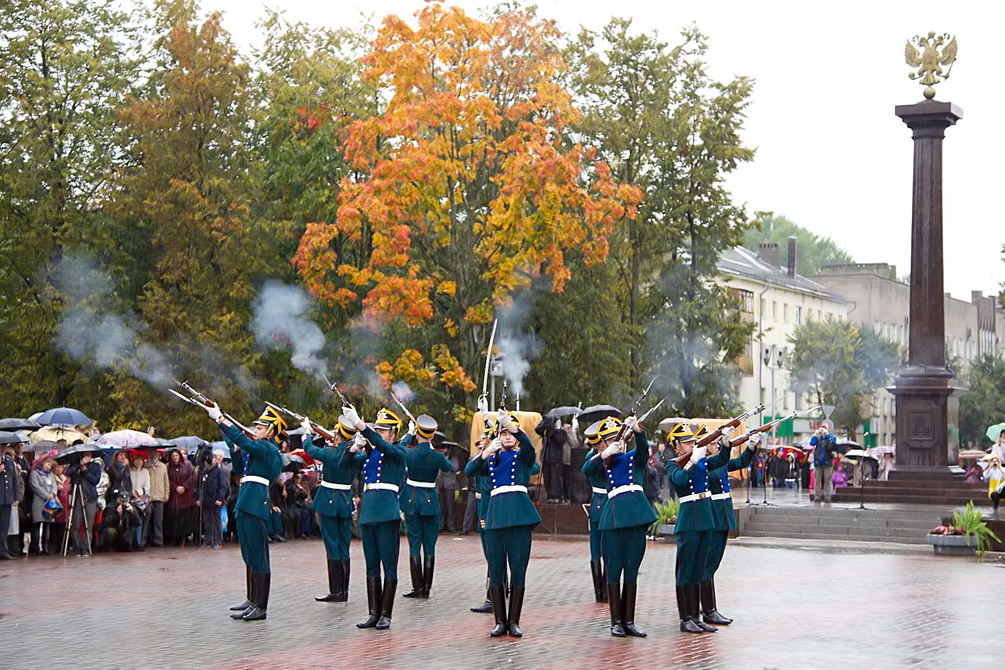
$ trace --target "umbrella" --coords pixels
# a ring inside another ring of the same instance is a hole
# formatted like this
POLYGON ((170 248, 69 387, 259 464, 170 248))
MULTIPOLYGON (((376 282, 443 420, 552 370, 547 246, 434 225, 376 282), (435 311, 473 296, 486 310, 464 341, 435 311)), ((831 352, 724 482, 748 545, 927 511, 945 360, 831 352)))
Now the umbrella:
POLYGON ((42 425, 53 425, 57 424, 67 426, 89 425, 94 422, 82 412, 72 408, 61 407, 48 410, 37 417, 36 421, 42 425))
POLYGON ((7 444, 18 444, 22 442, 22 440, 17 434, 12 432, 0 431, 0 445, 7 444))
POLYGON ((30 435, 32 441, 47 440, 57 442, 64 439, 69 445, 75 442, 87 442, 87 436, 80 432, 75 430, 64 428, 50 426, 46 426, 36 431, 30 435))
POLYGON ((55 456, 56 460, 60 461, 71 456, 78 456, 84 453, 99 453, 103 450, 100 445, 93 443, 85 443, 83 444, 75 445, 67 448, 55 456))
POLYGON ((13 418, 6 418, 4 419, 0 419, 0 431, 6 431, 15 432, 24 430, 31 431, 38 430, 42 426, 36 422, 27 419, 13 418))
POLYGON ((882 446, 866 449, 866 455, 878 459, 887 454, 896 454, 896 447, 887 445, 888 446, 882 446))
POLYGON ((851 450, 861 449, 861 445, 854 441, 845 439, 846 440, 838 440, 836 443, 836 450, 840 453, 845 453, 851 450))
POLYGON ((804 451, 800 448, 792 446, 780 446, 775 448, 776 453, 783 458, 788 458, 789 454, 795 456, 798 461, 805 457, 804 451))
POLYGON ((851 449, 842 455, 842 460, 855 463, 859 458, 867 458, 876 461, 876 458, 867 454, 863 449, 851 449))
POLYGON ((565 406, 559 406, 548 411, 545 416, 549 416, 558 417, 576 415, 582 411, 579 407, 565 406))
POLYGON ((109 447, 119 449, 123 448, 142 447, 152 447, 157 448, 159 444, 156 439, 149 435, 148 433, 134 430, 124 429, 103 434, 97 439, 97 443, 105 447, 109 447))
POLYGON ((971 459, 981 459, 988 455, 987 452, 980 450, 963 450, 958 453, 958 460, 971 459))
POLYGON ((284 471, 298 471, 307 465, 304 458, 296 454, 287 453, 281 454, 281 458, 284 471))
POLYGON ((45 440, 40 440, 27 445, 23 450, 24 452, 43 453, 60 450, 62 446, 53 441, 45 440))
POLYGON ((999 423, 990 426, 987 428, 986 435, 991 442, 997 443, 999 439, 1002 432, 1005 431, 1005 423, 999 423))
POLYGON ((307 454, 303 449, 295 449, 288 453, 292 456, 296 456, 302 459, 305 466, 310 466, 314 465, 315 461, 312 457, 307 454))
POLYGON ((455 449, 462 453, 467 454, 468 452, 467 448, 455 442, 449 441, 444 441, 440 444, 440 448, 446 451, 446 450, 455 449))
POLYGON ((584 409, 577 415, 577 420, 581 426, 587 426, 599 420, 612 416, 618 416, 622 412, 617 408, 610 405, 596 405, 584 409))
POLYGON ((170 445, 184 448, 189 451, 192 451, 197 449, 204 444, 208 444, 207 441, 197 436, 181 436, 166 441, 168 445, 170 445))

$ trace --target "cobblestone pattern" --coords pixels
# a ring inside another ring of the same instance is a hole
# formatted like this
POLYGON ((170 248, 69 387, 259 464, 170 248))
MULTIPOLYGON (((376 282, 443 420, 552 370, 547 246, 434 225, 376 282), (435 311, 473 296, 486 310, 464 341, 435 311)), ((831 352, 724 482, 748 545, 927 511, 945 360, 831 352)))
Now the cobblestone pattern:
POLYGON ((534 541, 522 627, 524 639, 489 639, 492 616, 467 611, 483 599, 485 570, 478 537, 443 537, 439 543, 432 597, 427 601, 402 599, 408 574, 404 557, 399 569, 402 580, 390 631, 359 630, 353 625, 367 614, 361 545, 353 541, 350 600, 347 604, 317 603, 312 598, 326 590, 324 551, 320 541, 293 541, 272 547, 273 584, 268 621, 255 623, 231 621, 226 608, 244 598, 244 570, 238 548, 149 550, 142 554, 99 555, 90 559, 34 558, 0 563, 0 657, 4 668, 323 668, 327 667, 404 668, 978 668, 995 666, 1000 586, 1005 580, 1001 564, 915 553, 870 553, 857 547, 783 548, 731 545, 717 579, 720 610, 736 622, 714 634, 694 635, 679 633, 673 583, 675 546, 650 543, 642 568, 636 624, 650 634, 647 639, 614 639, 609 635, 607 606, 593 603, 586 541, 534 541))

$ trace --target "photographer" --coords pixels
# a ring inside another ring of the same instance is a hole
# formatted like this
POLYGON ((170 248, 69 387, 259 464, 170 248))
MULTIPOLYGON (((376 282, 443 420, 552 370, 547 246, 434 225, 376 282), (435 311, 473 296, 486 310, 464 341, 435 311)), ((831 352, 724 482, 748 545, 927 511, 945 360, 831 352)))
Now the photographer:
POLYGON ((140 522, 139 512, 130 501, 130 492, 123 491, 118 494, 114 504, 110 503, 105 508, 102 521, 98 529, 98 545, 102 550, 113 551, 120 549, 127 551, 137 551, 141 550, 137 542, 137 532, 140 522))
POLYGON ((83 453, 79 461, 70 465, 66 473, 71 482, 71 501, 73 497, 73 488, 77 489, 73 507, 70 512, 70 521, 72 525, 72 533, 71 538, 74 548, 79 556, 90 556, 89 540, 84 533, 94 530, 93 524, 97 508, 98 496, 97 486, 101 479, 103 472, 101 465, 93 459, 92 453, 83 453))
POLYGON ((812 498, 813 502, 831 502, 832 486, 832 468, 837 446, 835 438, 830 433, 826 424, 819 427, 810 441, 810 446, 813 451, 813 461, 815 470, 814 479, 814 492, 812 498))
POLYGON ((223 542, 221 509, 227 500, 228 492, 228 476, 222 465, 224 454, 222 450, 217 450, 209 454, 210 459, 207 464, 200 460, 199 491, 199 498, 196 504, 201 508, 201 517, 202 546, 208 546, 214 549, 220 548, 223 542))

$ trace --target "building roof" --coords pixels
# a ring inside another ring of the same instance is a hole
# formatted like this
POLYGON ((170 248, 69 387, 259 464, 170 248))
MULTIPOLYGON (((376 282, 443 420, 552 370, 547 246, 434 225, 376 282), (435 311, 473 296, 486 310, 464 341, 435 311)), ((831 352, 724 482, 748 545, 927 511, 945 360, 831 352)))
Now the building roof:
POLYGON ((823 285, 796 273, 793 277, 789 275, 786 267, 774 266, 759 258, 756 253, 739 245, 723 252, 716 266, 721 273, 750 279, 759 282, 828 299, 836 302, 850 303, 845 297, 828 289, 823 285))

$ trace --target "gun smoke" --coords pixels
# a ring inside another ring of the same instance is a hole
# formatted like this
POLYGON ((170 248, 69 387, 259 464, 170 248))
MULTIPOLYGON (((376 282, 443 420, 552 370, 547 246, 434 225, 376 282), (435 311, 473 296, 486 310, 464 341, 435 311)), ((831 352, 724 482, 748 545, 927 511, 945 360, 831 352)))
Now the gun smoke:
POLYGON ((510 304, 497 310, 497 317, 499 321, 499 333, 496 342, 499 352, 499 363, 504 376, 508 383, 511 393, 518 397, 523 395, 523 382, 530 369, 530 362, 541 352, 541 343, 532 335, 524 332, 532 311, 530 295, 522 295, 514 298, 510 304))
POLYGON ((308 296, 301 288, 270 280, 263 287, 254 301, 251 329, 259 346, 271 350, 282 349, 289 345, 291 352, 291 364, 299 370, 310 373, 321 379, 328 371, 326 363, 319 356, 325 345, 325 338, 320 328, 308 316, 311 306, 308 296))

